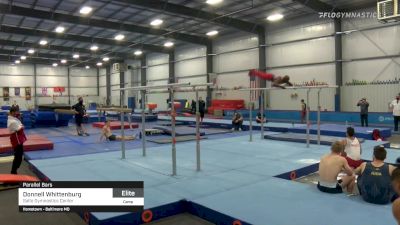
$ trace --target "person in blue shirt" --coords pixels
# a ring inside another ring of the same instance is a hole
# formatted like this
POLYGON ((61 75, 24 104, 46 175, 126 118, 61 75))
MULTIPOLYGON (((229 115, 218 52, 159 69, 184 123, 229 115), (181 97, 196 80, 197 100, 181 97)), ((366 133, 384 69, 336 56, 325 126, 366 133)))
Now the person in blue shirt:
POLYGON ((373 154, 373 162, 365 162, 360 165, 354 172, 359 175, 357 180, 357 184, 360 194, 364 201, 375 204, 388 204, 390 201, 394 194, 393 190, 391 186, 391 175, 395 168, 395 167, 384 162, 386 158, 387 153, 384 147, 380 146, 375 146, 373 154))

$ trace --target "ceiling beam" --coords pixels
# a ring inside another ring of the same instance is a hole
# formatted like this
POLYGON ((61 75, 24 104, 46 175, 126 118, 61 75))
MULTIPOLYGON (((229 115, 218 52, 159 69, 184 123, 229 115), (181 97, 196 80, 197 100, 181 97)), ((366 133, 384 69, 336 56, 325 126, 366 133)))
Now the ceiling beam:
POLYGON ((88 49, 80 48, 74 48, 56 45, 49 45, 43 46, 39 44, 35 43, 16 41, 0 39, 0 45, 7 46, 21 47, 39 49, 48 50, 52 50, 62 52, 70 52, 71 54, 76 53, 84 53, 89 54, 93 57, 97 57, 105 54, 109 57, 125 59, 134 59, 133 55, 126 54, 113 52, 112 54, 106 54, 109 53, 108 51, 98 50, 94 52, 88 49))
MULTIPOLYGON (((141 49, 145 51, 167 53, 171 50, 160 46, 144 44, 138 44, 130 42, 117 42, 114 40, 102 38, 92 37, 79 35, 67 34, 58 34, 54 32, 41 30, 37 30, 3 25, 0 28, 0 32, 12 34, 33 36, 37 36, 43 38, 48 38, 64 40, 69 41, 83 42, 97 44, 102 44, 112 46, 118 46, 130 48, 135 49, 141 49)), ((70 49, 73 50, 73 48, 70 49)))
POLYGON ((257 34, 264 31, 264 27, 261 25, 230 17, 189 7, 182 5, 171 3, 167 1, 157 0, 116 0, 116 2, 119 2, 159 11, 162 12, 167 12, 172 14, 186 16, 186 17, 195 18, 208 21, 225 26, 227 26, 243 31, 257 34))
MULTIPOLYGON (((54 63, 58 63, 59 66, 64 66, 60 62, 56 60, 40 58, 36 57, 30 57, 23 61, 21 59, 21 64, 36 64, 51 65, 54 63)), ((5 54, 0 53, 0 61, 3 62, 9 62, 14 64, 15 59, 16 60, 15 56, 11 55, 5 54)), ((75 66, 73 67, 84 67, 88 65, 89 66, 93 68, 98 66, 95 65, 97 64, 91 63, 87 63, 83 64, 75 66)), ((69 65, 64 65, 67 66, 69 65)))
POLYGON ((20 56, 24 55, 28 58, 40 58, 45 59, 52 60, 55 62, 60 62, 61 59, 65 59, 70 62, 78 62, 86 60, 91 60, 91 58, 85 57, 80 57, 79 60, 74 59, 73 60, 71 56, 67 57, 68 56, 54 54, 44 53, 35 52, 34 54, 29 54, 25 51, 16 51, 12 50, 0 49, 0 54, 5 55, 9 55, 13 57, 15 58, 13 59, 18 59, 21 57, 20 56))
POLYGON ((335 7, 329 4, 323 2, 319 0, 293 0, 293 1, 301 4, 311 9, 316 12, 330 12, 335 10, 335 7))
POLYGON ((195 44, 205 45, 210 41, 205 37, 196 36, 178 32, 174 32, 170 30, 158 29, 133 24, 129 24, 118 22, 114 22, 100 19, 96 19, 71 15, 67 14, 52 12, 44 10, 32 9, 13 5, 11 6, 7 4, 0 4, 0 13, 16 15, 34 18, 49 20, 55 21, 89 26, 98 27, 106 29, 118 30, 127 32, 147 34, 148 35, 162 36, 195 44))

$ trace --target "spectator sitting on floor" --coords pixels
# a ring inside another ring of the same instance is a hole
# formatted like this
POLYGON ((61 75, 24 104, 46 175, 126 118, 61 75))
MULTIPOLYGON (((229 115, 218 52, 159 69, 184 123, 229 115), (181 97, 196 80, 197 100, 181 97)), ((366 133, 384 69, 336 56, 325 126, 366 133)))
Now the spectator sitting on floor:
POLYGON ((236 112, 235 112, 233 117, 232 120, 232 131, 238 130, 241 131, 242 129, 243 122, 243 118, 240 113, 236 112))
MULTIPOLYGON (((400 168, 395 168, 397 169, 394 169, 391 175, 391 178, 392 186, 397 195, 400 195, 400 168)), ((398 198, 393 202, 392 207, 392 212, 394 217, 399 225, 400 225, 400 198, 398 198)))
POLYGON ((319 172, 319 181, 317 187, 320 191, 333 194, 343 192, 342 188, 346 188, 348 192, 352 193, 353 192, 355 176, 354 176, 352 168, 348 164, 345 158, 340 155, 343 150, 343 144, 339 141, 337 141, 332 144, 331 149, 331 153, 323 156, 320 160, 318 174, 319 172), (342 177, 341 180, 337 180, 338 175, 343 171, 348 175, 342 177))
POLYGON ((386 158, 387 153, 384 147, 380 146, 375 146, 373 154, 373 162, 364 162, 355 170, 355 174, 358 174, 357 184, 360 194, 364 200, 364 201, 375 204, 388 204, 395 193, 392 190, 390 177, 395 167, 383 162, 386 158))
POLYGON ((261 123, 263 120, 264 123, 267 122, 264 115, 262 118, 261 113, 262 112, 258 112, 257 116, 256 117, 256 121, 257 123, 261 123))
POLYGON ((110 120, 106 121, 104 126, 103 126, 100 138, 100 142, 104 140, 113 141, 119 141, 123 140, 130 141, 128 140, 133 140, 136 138, 133 136, 119 136, 112 134, 110 126, 110 120))
POLYGON ((379 129, 374 129, 372 133, 373 140, 378 141, 383 141, 384 139, 381 135, 379 129))
POLYGON ((354 169, 360 166, 363 162, 361 159, 361 155, 362 151, 361 149, 361 145, 357 137, 355 137, 355 132, 354 128, 350 127, 348 127, 346 132, 347 136, 342 142, 345 147, 342 156, 345 157, 350 167, 354 169))

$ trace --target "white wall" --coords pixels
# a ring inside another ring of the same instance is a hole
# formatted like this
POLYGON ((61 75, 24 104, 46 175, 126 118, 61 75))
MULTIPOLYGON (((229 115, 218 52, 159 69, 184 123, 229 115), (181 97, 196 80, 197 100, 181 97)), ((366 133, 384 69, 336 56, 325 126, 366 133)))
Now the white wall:
MULTIPOLYGON (((305 82, 314 80, 322 82, 326 82, 331 85, 336 85, 335 66, 335 41, 333 36, 328 36, 334 34, 334 25, 332 21, 326 20, 320 21, 309 22, 281 28, 276 28, 273 31, 267 32, 267 42, 268 46, 266 52, 268 71, 278 76, 289 75, 292 82, 297 83, 305 82)), ((281 110, 298 110, 300 98, 306 99, 305 91, 270 91, 267 98, 267 105, 270 109, 281 110), (300 96, 296 99, 289 97, 296 92, 300 96)), ((323 109, 334 110, 334 97, 335 91, 331 90, 326 90, 321 93, 321 102, 324 102, 323 109)), ((316 93, 310 94, 310 107, 315 106, 316 93)))
POLYGON ((0 96, 3 96, 3 87, 9 87, 10 101, 4 101, 4 98, 0 98, 0 104, 3 105, 9 104, 15 101, 24 109, 34 104, 33 98, 34 94, 33 85, 34 87, 34 81, 33 77, 34 69, 33 65, 27 65, 25 64, 17 66, 12 66, 8 63, 0 63, 0 96), (32 98, 29 102, 25 100, 25 87, 31 87, 31 92, 32 98), (20 97, 15 96, 15 87, 20 87, 20 97))
MULTIPOLYGON (((34 76, 34 65, 30 64, 21 64, 13 66, 8 63, 0 63, 0 95, 3 96, 3 87, 10 87, 10 101, 4 103, 4 98, 0 98, 0 105, 9 104, 15 100, 24 109, 25 109, 34 105, 35 92, 34 87, 35 83, 34 76), (25 98, 25 87, 30 87, 31 91, 32 99, 28 101, 25 98), (15 87, 20 87, 20 96, 15 96, 15 87)), ((47 65, 36 65, 37 104, 46 104, 54 102, 59 103, 68 104, 68 68, 63 66, 55 67, 47 65), (60 96, 60 92, 54 93, 53 88, 56 87, 64 87, 65 91, 60 96), (43 88, 47 88, 47 94, 43 96, 42 91, 43 88)), ((97 85, 97 69, 70 68, 70 75, 71 105, 76 101, 77 96, 85 96, 86 103, 93 102, 98 102, 97 85)))
MULTIPOLYGON (((192 84, 199 84, 207 82, 206 55, 206 47, 204 46, 189 45, 185 47, 177 48, 175 52, 175 72, 178 82, 184 83, 189 82, 192 84)), ((174 95, 176 99, 186 99, 190 101, 195 99, 195 92, 178 92, 174 95)), ((206 99, 206 91, 199 91, 199 97, 202 97, 205 102, 206 99)))
POLYGON ((373 85, 351 86, 345 86, 341 88, 342 107, 343 111, 359 111, 360 109, 356 105, 361 98, 365 97, 370 104, 369 109, 370 112, 388 112, 389 110, 388 106, 391 101, 395 99, 395 97, 399 92, 399 84, 392 84, 390 85, 373 85))
MULTIPOLYGON (((146 71, 147 79, 147 85, 161 85, 168 84, 169 74, 169 54, 149 54, 146 59, 147 67, 146 71)), ((167 108, 166 99, 170 98, 168 93, 158 93, 156 94, 148 94, 146 102, 149 103, 157 103, 157 110, 166 110, 167 108)))
MULTIPOLYGON (((353 20, 348 19, 342 21, 342 30, 360 30, 367 28, 378 27, 378 29, 365 30, 351 33, 342 37, 343 43, 343 59, 348 60, 370 57, 374 57, 390 55, 398 55, 400 52, 400 25, 387 27, 374 19, 351 19, 353 20)), ((347 62, 343 64, 344 78, 344 82, 348 82, 354 79, 369 81, 380 80, 391 80, 395 78, 400 78, 400 61, 398 57, 394 59, 379 59, 359 61, 347 62)))
MULTIPOLYGON (((259 55, 258 48, 258 38, 254 35, 246 35, 244 36, 239 36, 222 38, 214 42, 214 51, 217 55, 213 57, 213 61, 214 71, 217 75, 217 86, 227 88, 241 87, 250 87, 250 79, 248 75, 248 70, 258 68, 258 59, 259 55)), ((243 99, 248 102, 250 94, 248 93, 237 91, 225 91, 219 92, 213 92, 213 99, 243 99)))

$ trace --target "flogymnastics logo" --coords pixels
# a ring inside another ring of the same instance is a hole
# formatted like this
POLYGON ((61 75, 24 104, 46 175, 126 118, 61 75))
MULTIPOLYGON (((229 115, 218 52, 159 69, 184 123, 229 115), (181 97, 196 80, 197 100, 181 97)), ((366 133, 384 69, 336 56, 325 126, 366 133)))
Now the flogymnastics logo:
POLYGON ((357 18, 362 19, 373 18, 377 18, 377 12, 319 12, 319 18, 327 19, 352 19, 357 18))
POLYGON ((394 120, 392 119, 394 118, 390 117, 379 116, 378 118, 379 122, 389 121, 394 120))

